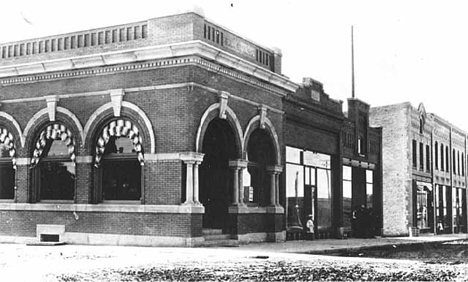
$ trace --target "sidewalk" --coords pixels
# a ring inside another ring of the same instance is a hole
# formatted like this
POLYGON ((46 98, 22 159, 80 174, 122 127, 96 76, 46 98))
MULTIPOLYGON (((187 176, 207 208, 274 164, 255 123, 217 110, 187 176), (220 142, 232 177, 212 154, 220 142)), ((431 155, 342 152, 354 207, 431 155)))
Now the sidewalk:
POLYGON ((289 241, 282 243, 253 243, 239 246, 239 249, 252 250, 270 252, 306 254, 325 254, 334 252, 343 251, 372 249, 378 247, 382 247, 424 244, 425 243, 441 243, 465 239, 468 240, 468 234, 448 234, 446 235, 427 235, 415 237, 380 237, 372 239, 351 238, 349 239, 329 239, 309 241, 302 240, 296 241, 289 241))

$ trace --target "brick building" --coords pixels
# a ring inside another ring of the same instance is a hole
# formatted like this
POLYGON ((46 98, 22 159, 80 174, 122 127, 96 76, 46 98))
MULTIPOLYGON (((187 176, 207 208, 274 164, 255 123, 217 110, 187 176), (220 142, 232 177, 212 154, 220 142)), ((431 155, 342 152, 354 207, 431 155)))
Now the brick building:
POLYGON ((393 105, 371 108, 370 115, 371 125, 383 127, 383 199, 384 203, 383 234, 390 236, 399 236, 422 232, 440 234, 467 232, 466 158, 467 154, 467 136, 465 132, 435 114, 427 113, 422 102, 416 110, 410 103, 403 103, 393 105))
MULTIPOLYGON (((261 46, 230 31, 195 13, 186 13, 134 23, 10 43, 0 44, 0 241, 19 242, 37 240, 89 244, 184 246, 200 245, 211 239, 230 239, 240 242, 285 240, 287 227, 287 202, 290 178, 284 177, 287 146, 304 148, 306 162, 309 152, 318 152, 328 159, 318 177, 328 176, 327 198, 313 197, 318 222, 325 221, 324 234, 339 232, 344 225, 342 193, 342 167, 351 167, 354 186, 345 195, 359 198, 356 203, 366 202, 364 188, 370 181, 364 177, 366 171, 380 168, 378 154, 372 151, 372 144, 380 141, 379 132, 368 128, 368 105, 354 99, 347 119, 343 116, 340 103, 329 99, 323 90, 312 92, 313 102, 304 99, 314 83, 295 84, 281 73, 281 51, 261 46), (347 148, 342 146, 342 126, 362 147, 358 150, 353 140, 347 148), (310 119, 310 125, 294 125, 301 118, 310 119), (303 106, 309 110, 300 113, 303 106)), ((378 188, 374 187, 374 206, 379 207, 378 188)), ((373 173, 372 180, 376 184, 379 173, 373 173)), ((311 157, 312 165, 318 160, 311 157)))
POLYGON ((381 182, 381 129, 369 127, 369 105, 357 99, 348 99, 348 112, 343 114, 341 101, 333 100, 324 91, 321 83, 310 78, 304 78, 303 83, 297 92, 284 98, 285 121, 284 125, 286 152, 286 170, 285 185, 287 229, 292 231, 305 224, 308 215, 313 215, 317 231, 315 235, 319 238, 332 238, 358 235, 360 228, 352 223, 353 210, 363 206, 375 215, 373 235, 380 235, 382 205, 381 182))

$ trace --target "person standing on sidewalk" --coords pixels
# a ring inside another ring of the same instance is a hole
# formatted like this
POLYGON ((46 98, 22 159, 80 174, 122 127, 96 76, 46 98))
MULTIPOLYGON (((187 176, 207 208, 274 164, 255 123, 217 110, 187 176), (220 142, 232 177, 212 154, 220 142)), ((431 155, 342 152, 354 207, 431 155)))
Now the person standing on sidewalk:
POLYGON ((307 227, 306 234, 306 238, 309 240, 314 240, 314 227, 313 216, 311 213, 309 216, 308 214, 308 219, 306 223, 306 229, 307 227))

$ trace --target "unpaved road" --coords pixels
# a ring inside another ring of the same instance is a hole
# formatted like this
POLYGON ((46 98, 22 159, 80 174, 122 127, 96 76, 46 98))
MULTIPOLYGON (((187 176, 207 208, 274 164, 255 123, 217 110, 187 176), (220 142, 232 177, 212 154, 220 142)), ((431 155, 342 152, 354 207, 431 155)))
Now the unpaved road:
POLYGON ((468 264, 427 264, 419 261, 366 258, 338 257, 277 253, 235 248, 162 248, 87 246, 70 245, 49 247, 6 244, 0 244, 0 265, 1 281, 149 281, 172 280, 257 280, 271 281, 284 280, 290 281, 303 280, 413 280, 468 281, 468 264))

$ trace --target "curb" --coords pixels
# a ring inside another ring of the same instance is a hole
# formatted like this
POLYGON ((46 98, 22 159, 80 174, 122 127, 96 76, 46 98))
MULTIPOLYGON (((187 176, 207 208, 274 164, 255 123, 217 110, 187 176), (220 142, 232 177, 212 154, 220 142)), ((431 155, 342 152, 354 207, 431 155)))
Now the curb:
POLYGON ((298 252, 303 254, 318 255, 341 255, 349 253, 353 254, 354 253, 359 253, 367 251, 384 250, 400 249, 402 251, 410 247, 416 247, 437 245, 449 242, 453 242, 458 240, 441 240, 439 241, 426 241, 410 242, 392 243, 388 243, 380 245, 366 246, 362 246, 339 248, 333 249, 315 250, 311 250, 303 252, 298 252))

